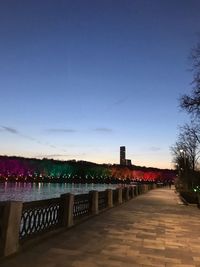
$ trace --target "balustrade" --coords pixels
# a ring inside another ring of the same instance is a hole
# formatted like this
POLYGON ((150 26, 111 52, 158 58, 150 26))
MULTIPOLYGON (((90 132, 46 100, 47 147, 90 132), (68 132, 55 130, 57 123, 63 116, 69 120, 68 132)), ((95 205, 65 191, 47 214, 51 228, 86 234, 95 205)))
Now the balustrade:
POLYGON ((148 186, 136 185, 138 186, 120 188, 113 190, 109 189, 105 191, 97 192, 99 191, 92 191, 87 194, 76 195, 68 194, 63 195, 59 198, 23 203, 21 202, 0 202, 0 256, 6 256, 18 251, 19 245, 23 245, 24 242, 32 238, 59 228, 66 227, 70 227, 80 221, 80 219, 94 215, 108 208, 115 206, 151 189, 156 188, 152 185, 148 186))
POLYGON ((108 195, 106 191, 101 191, 100 193, 99 191, 98 198, 98 207, 99 211, 100 211, 108 207, 108 195))
POLYGON ((0 255, 2 254, 3 250, 3 222, 5 207, 5 202, 1 202, 0 205, 0 255))
POLYGON ((20 234, 19 236, 20 240, 23 240, 50 230, 55 229, 61 226, 62 220, 62 216, 63 210, 62 203, 60 198, 54 198, 56 199, 52 199, 32 202, 27 202, 23 204, 23 208, 22 212, 21 221, 20 234))
POLYGON ((75 195, 74 200, 73 212, 73 216, 75 220, 79 219, 85 216, 89 216, 91 213, 91 200, 92 202, 91 195, 89 194, 84 194, 80 195, 75 195))
POLYGON ((122 189, 122 201, 124 202, 126 199, 126 187, 122 189))

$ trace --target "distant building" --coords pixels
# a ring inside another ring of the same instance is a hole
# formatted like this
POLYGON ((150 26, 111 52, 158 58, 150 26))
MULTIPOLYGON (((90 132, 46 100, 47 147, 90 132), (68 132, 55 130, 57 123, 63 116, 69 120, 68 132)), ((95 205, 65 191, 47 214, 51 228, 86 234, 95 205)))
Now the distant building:
POLYGON ((131 160, 130 159, 126 159, 126 147, 125 146, 121 146, 120 149, 120 165, 125 166, 131 166, 132 164, 131 160))
POLYGON ((120 165, 126 165, 126 147, 125 146, 121 146, 120 149, 120 165))
POLYGON ((130 159, 126 159, 126 166, 131 166, 132 164, 130 159))

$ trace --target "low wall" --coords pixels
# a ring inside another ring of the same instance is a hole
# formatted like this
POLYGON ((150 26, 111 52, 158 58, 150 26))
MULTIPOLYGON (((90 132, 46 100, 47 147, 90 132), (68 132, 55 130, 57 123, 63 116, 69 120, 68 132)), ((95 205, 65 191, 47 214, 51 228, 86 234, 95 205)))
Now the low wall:
POLYGON ((4 235, 3 237, 4 233, 3 226, 4 219, 5 207, 6 203, 4 202, 0 202, 0 254, 2 254, 3 249, 3 245, 4 235))
POLYGON ((46 233, 51 232, 57 229, 69 228, 78 223, 83 219, 93 216, 109 208, 111 208, 129 200, 136 196, 146 192, 157 187, 155 184, 141 184, 143 185, 132 186, 121 188, 115 190, 109 189, 105 191, 97 192, 99 191, 91 191, 87 194, 75 195, 69 193, 62 195, 58 198, 23 203, 19 201, 0 202, 0 257, 5 257, 17 252, 29 240, 40 237, 46 233))

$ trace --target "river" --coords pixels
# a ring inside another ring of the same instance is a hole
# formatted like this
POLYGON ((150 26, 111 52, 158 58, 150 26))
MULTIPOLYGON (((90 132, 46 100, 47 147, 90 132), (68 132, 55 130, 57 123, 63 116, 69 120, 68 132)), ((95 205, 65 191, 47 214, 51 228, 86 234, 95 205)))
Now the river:
POLYGON ((62 194, 67 193, 78 194, 82 194, 87 193, 92 190, 103 191, 107 189, 114 189, 120 186, 117 184, 86 184, 52 183, 26 183, 16 182, 14 183, 7 182, 3 183, 0 183, 0 201, 5 201, 9 200, 20 201, 26 202, 59 197, 62 194))

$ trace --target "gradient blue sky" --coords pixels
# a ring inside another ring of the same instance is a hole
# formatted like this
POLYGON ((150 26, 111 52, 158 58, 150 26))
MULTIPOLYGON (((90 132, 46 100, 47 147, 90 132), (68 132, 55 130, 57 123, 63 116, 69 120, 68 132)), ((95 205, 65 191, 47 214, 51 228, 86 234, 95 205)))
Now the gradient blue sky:
POLYGON ((133 164, 167 168, 173 167, 169 148, 175 141, 179 126, 189 119, 187 115, 178 108, 178 98, 184 93, 190 92, 192 77, 192 73, 188 71, 190 66, 188 58, 191 48, 197 43, 200 30, 200 0, 194 0, 53 0, 0 0, 0 7, 0 154, 17 155, 31 157, 47 157, 65 160, 71 159, 86 160, 101 163, 119 163, 119 146, 124 144, 127 148, 127 158, 132 159, 133 164))

